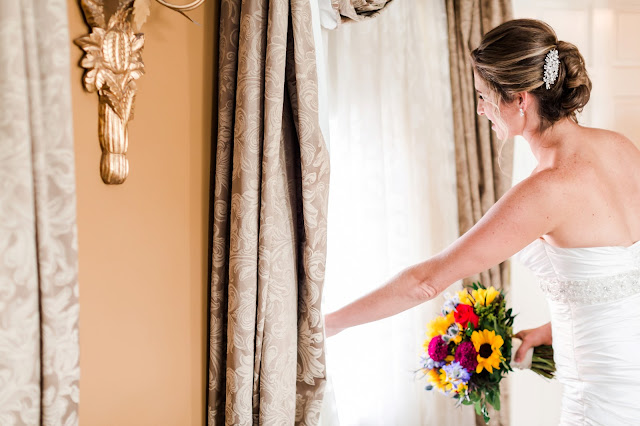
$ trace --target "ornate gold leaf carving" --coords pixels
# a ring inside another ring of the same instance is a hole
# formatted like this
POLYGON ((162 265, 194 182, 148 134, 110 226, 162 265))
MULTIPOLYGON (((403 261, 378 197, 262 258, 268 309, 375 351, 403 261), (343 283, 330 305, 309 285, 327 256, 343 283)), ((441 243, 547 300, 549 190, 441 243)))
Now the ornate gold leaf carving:
MULTIPOLYGON (((144 66, 141 55, 144 43, 144 34, 134 33, 133 26, 138 31, 150 14, 150 4, 152 0, 81 0, 80 4, 92 32, 75 40, 76 44, 86 52, 80 64, 86 71, 83 78, 84 87, 89 92, 97 92, 99 97, 99 137, 102 153, 100 170, 103 181, 108 184, 122 184, 128 175, 129 166, 126 154, 128 143, 127 125, 134 115, 134 102, 137 89, 136 82, 144 73, 144 66), (105 11, 111 15, 107 22, 105 11)), ((184 5, 174 5, 162 0, 156 0, 161 4, 186 16, 185 11, 193 10, 202 4, 205 0, 196 0, 184 5)))
POLYGON ((105 23, 103 1, 101 0, 81 0, 81 5, 86 19, 89 26, 94 27, 104 28, 106 27, 105 23))
POLYGON ((134 0, 133 13, 133 20, 134 28, 139 32, 142 26, 146 22, 147 18, 150 14, 150 6, 151 0, 134 0))
POLYGON ((99 137, 102 153, 100 170, 103 181, 108 184, 120 184, 127 178, 129 167, 126 153, 128 146, 128 134, 127 125, 133 116, 133 105, 137 88, 135 81, 145 73, 141 55, 144 43, 144 34, 134 34, 131 24, 131 15, 133 8, 133 0, 120 0, 118 9, 110 18, 105 28, 104 5, 102 0, 82 0, 81 4, 87 20, 92 26, 91 34, 78 38, 75 42, 86 52, 80 64, 86 71, 83 81, 85 89, 90 92, 98 91, 99 99, 99 137))

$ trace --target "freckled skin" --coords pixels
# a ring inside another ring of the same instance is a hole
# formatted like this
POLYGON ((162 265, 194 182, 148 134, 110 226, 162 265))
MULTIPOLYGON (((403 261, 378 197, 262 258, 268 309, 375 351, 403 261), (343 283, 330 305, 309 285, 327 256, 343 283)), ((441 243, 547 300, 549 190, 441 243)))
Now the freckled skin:
MULTIPOLYGON (((523 92, 516 95, 511 103, 500 103, 500 114, 506 125, 506 130, 495 127, 499 139, 520 135, 525 138, 539 163, 529 177, 509 190, 484 216, 477 224, 440 253, 401 272, 379 288, 335 312, 325 316, 327 337, 348 327, 381 319, 403 311, 434 297, 455 281, 482 271, 507 259, 533 241, 541 237, 553 245, 561 247, 628 246, 640 239, 640 162, 640 152, 629 139, 612 131, 583 127, 568 119, 562 119, 540 134, 537 99, 529 93, 523 92), (524 117, 519 114, 520 107, 525 111, 524 117)), ((493 108, 483 100, 488 93, 486 83, 476 75, 475 81, 478 94, 477 113, 493 121, 495 118, 493 108)), ((550 328, 546 324, 534 333, 541 342, 551 341, 550 328)))
MULTIPOLYGON (((619 245, 627 246, 640 239, 640 218, 636 213, 640 206, 640 152, 632 142, 621 134, 601 129, 582 127, 568 119, 561 120, 543 134, 538 133, 537 98, 527 93, 521 93, 512 103, 500 105, 501 115, 507 123, 509 137, 520 135, 526 139, 538 161, 538 165, 529 180, 545 180, 550 189, 559 189, 562 193, 558 204, 551 215, 545 216, 547 220, 558 222, 555 227, 541 236, 551 244, 562 247, 585 247, 619 245), (524 109, 526 117, 520 117, 518 113, 520 108, 524 109)), ((486 83, 476 75, 476 89, 479 95, 477 112, 492 120, 494 110, 481 99, 487 91, 486 83)), ((535 194, 525 191, 524 197, 537 196, 551 198, 554 194, 535 194)))

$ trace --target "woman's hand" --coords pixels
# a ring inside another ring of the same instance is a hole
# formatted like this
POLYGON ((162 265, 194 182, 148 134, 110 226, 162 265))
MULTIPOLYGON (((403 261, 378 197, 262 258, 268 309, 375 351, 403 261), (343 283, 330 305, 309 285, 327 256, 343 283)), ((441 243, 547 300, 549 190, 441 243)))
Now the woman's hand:
POLYGON ((552 345, 552 339, 551 322, 537 328, 524 330, 521 331, 514 336, 522 340, 522 343, 515 355, 515 361, 520 362, 530 348, 542 345, 552 345))

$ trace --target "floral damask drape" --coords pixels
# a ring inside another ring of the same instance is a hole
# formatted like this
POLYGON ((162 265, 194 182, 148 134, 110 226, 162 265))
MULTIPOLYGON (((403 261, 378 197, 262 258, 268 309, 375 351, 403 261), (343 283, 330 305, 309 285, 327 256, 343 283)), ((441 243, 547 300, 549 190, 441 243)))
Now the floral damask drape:
POLYGON ((392 0, 330 0, 333 8, 340 16, 341 21, 359 21, 377 16, 392 0))
MULTIPOLYGON (((446 8, 448 24, 448 34, 456 161, 459 231, 461 235, 469 230, 512 185, 513 154, 513 141, 508 141, 500 151, 502 143, 491 129, 487 119, 476 114, 476 95, 469 53, 479 45, 483 35, 503 22, 512 18, 512 7, 511 0, 446 0, 446 8)), ((465 280, 465 285, 475 280, 508 291, 510 286, 508 261, 465 280)), ((504 380, 501 389, 501 409, 499 413, 491 410, 491 425, 509 425, 508 386, 504 380)), ((476 424, 484 424, 481 417, 477 415, 476 424)))
POLYGON ((0 393, 0 425, 76 425, 78 421, 79 379, 78 330, 78 299, 75 184, 66 0, 1 0, 0 5, 0 393))
MULTIPOLYGON (((447 0, 450 64, 451 74, 458 190, 459 229, 461 235, 468 231, 511 186, 513 162, 513 142, 506 143, 500 153, 501 141, 491 129, 487 119, 476 114, 476 94, 474 86, 472 69, 469 55, 479 44, 483 35, 493 28, 512 17, 511 0, 447 0)), ((467 283, 480 280, 487 285, 502 286, 508 281, 508 264, 501 264, 465 281, 467 283)))
POLYGON ((210 339, 208 409, 208 424, 317 424, 325 379, 323 330, 320 307, 326 251, 326 222, 329 175, 329 159, 318 121, 316 64, 309 1, 305 0, 222 0, 220 5, 218 125, 212 193, 212 268, 210 308, 210 339))

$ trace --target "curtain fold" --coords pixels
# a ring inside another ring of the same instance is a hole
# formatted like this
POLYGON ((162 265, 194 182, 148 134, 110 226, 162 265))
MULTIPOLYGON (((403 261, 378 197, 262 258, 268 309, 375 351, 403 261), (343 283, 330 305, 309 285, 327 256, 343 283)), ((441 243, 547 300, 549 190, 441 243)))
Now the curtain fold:
POLYGON ((317 424, 325 379, 323 330, 320 309, 326 251, 326 223, 329 176, 329 159, 318 121, 318 95, 314 44, 309 3, 303 0, 240 1, 222 0, 220 10, 218 127, 212 195, 212 268, 210 310, 210 339, 208 413, 208 424, 317 424))
MULTIPOLYGON (((479 45, 483 34, 512 17, 511 0, 467 0, 461 1, 447 0, 447 8, 449 44, 456 155, 459 226, 461 235, 468 231, 511 186, 513 164, 513 141, 508 141, 500 153, 502 143, 491 129, 488 120, 476 114, 476 96, 473 79, 473 72, 469 55, 470 51, 479 45)), ((465 280, 465 284, 478 280, 487 285, 501 286, 508 284, 508 262, 465 280)))
POLYGON ((330 0, 333 8, 336 13, 340 18, 340 22, 361 21, 369 18, 373 18, 381 13, 382 9, 386 7, 393 0, 330 0))
POLYGON ((77 250, 75 181, 66 0, 0 1, 0 170, 2 186, 0 199, 0 425, 73 425, 78 424, 79 374, 77 250))
MULTIPOLYGON (((511 0, 446 0, 446 6, 448 25, 450 69, 452 93, 457 177, 458 218, 460 235, 468 231, 511 186, 513 166, 513 140, 507 141, 501 151, 502 143, 491 129, 487 119, 476 114, 476 95, 473 79, 473 73, 469 53, 480 44, 482 36, 491 29, 513 17, 511 0)), ((505 290, 508 296, 510 285, 508 261, 464 280, 466 285, 476 281, 505 290)), ((509 392, 505 379, 501 386, 501 412, 490 411, 492 419, 490 425, 509 425, 509 392)), ((475 420, 478 425, 485 424, 479 415, 475 420)))

